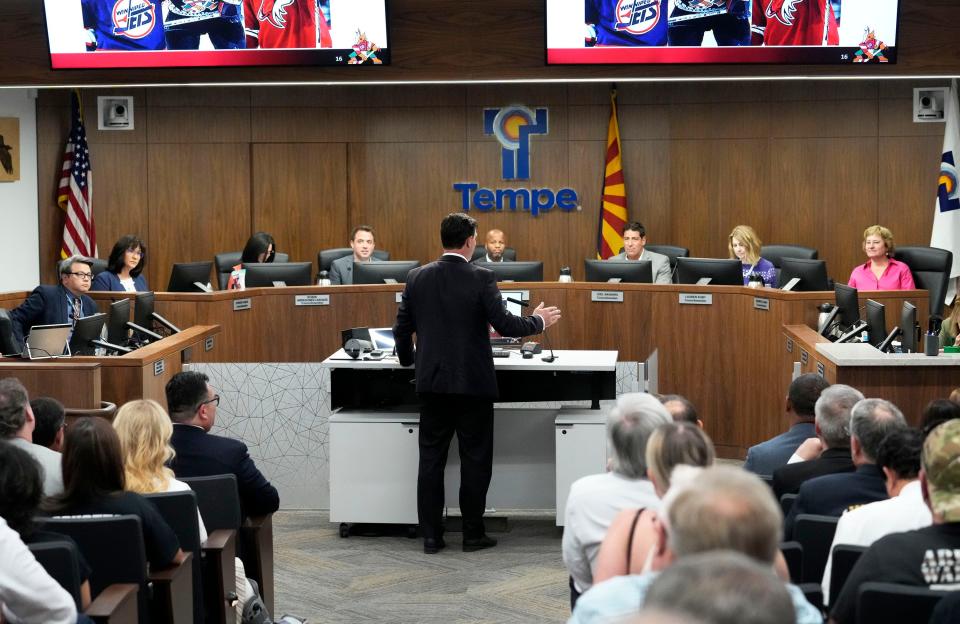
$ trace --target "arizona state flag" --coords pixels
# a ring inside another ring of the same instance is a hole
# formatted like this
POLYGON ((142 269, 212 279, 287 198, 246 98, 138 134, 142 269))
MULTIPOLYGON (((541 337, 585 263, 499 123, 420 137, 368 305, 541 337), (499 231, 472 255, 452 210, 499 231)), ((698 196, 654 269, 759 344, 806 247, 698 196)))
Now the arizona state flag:
POLYGON ((618 254, 623 246, 623 228, 627 221, 627 208, 624 179, 622 170, 621 147, 616 105, 616 90, 611 90, 611 114, 608 128, 607 145, 601 207, 598 231, 597 252, 598 259, 606 259, 618 254))

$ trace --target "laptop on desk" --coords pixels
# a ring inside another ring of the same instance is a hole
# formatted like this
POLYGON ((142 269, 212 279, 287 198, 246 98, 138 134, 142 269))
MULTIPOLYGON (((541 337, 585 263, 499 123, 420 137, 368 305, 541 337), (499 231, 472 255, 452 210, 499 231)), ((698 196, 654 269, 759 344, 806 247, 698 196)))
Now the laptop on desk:
POLYGON ((68 322, 63 324, 39 325, 31 327, 30 333, 25 341, 24 355, 32 360, 70 356, 68 340, 72 327, 68 322))

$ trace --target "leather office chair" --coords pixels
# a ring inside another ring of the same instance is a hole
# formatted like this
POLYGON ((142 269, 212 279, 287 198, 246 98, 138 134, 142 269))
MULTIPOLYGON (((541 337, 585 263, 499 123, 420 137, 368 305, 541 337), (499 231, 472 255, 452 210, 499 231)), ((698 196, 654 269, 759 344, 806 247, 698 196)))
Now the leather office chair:
POLYGON ((857 596, 857 624, 901 624, 905 622, 927 622, 938 602, 950 593, 927 588, 889 583, 867 582, 860 586, 857 596))
POLYGON ((676 273, 677 257, 690 257, 690 252, 689 248, 671 245, 645 245, 646 250, 668 256, 670 263, 671 273, 673 277, 673 282, 676 283, 676 273))
POLYGON ((766 245, 761 247, 760 255, 771 262, 777 268, 781 268, 781 261, 783 258, 814 259, 818 259, 818 250, 804 246, 775 244, 773 245, 766 245))
POLYGON ((903 262, 909 266, 917 288, 928 289, 930 298, 930 314, 942 316, 946 291, 953 262, 953 255, 951 251, 933 247, 915 246, 896 247, 894 254, 894 259, 903 262))
MULTIPOLYGON (((343 248, 336 248, 321 250, 318 254, 318 271, 325 271, 329 272, 333 261, 353 253, 352 248, 347 247, 343 248)), ((390 259, 390 253, 384 250, 375 249, 372 255, 378 259, 386 261, 390 259)))
POLYGON ((14 335, 13 328, 13 322, 7 309, 0 308, 0 355, 18 355, 20 352, 20 348, 14 335))
POLYGON ((832 553, 829 595, 831 603, 835 602, 841 591, 850 573, 862 554, 868 549, 864 546, 857 546, 845 544, 838 544, 833 549, 832 553))
POLYGON ((821 582, 839 518, 829 516, 810 514, 799 514, 796 519, 794 527, 794 536, 796 541, 800 543, 803 548, 803 563, 802 582, 821 582))
MULTIPOLYGON (((225 290, 233 267, 241 263, 242 251, 235 252, 226 252, 215 254, 214 261, 218 284, 218 290, 225 290)), ((276 252, 273 262, 289 262, 289 254, 276 252)))
MULTIPOLYGON (((511 247, 507 247, 504 249, 503 256, 505 261, 516 261, 517 257, 516 250, 511 247)), ((484 246, 478 243, 478 244, 474 251, 471 261, 475 261, 484 257, 486 253, 486 250, 484 246)))
POLYGON ((91 272, 93 273, 94 277, 100 273, 106 270, 108 265, 108 261, 104 259, 96 258, 87 258, 91 263, 91 272))

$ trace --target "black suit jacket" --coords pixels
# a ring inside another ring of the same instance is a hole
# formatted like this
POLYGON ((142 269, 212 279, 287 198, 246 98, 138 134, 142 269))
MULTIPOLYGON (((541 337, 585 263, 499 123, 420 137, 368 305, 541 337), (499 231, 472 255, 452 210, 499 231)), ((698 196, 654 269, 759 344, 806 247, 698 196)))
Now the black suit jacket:
POLYGON ((246 446, 242 441, 207 433, 201 428, 190 425, 174 424, 171 444, 177 454, 171 463, 171 467, 178 478, 232 474, 236 475, 243 517, 262 515, 276 511, 279 506, 279 496, 277 491, 257 468, 250 456, 246 446))
MULTIPOLYGON (((36 325, 60 324, 66 323, 68 317, 66 289, 61 285, 52 286, 48 285, 41 285, 34 289, 25 301, 10 313, 15 337, 21 347, 31 328, 36 325)), ((88 295, 80 295, 82 316, 86 317, 97 313, 98 309, 96 304, 88 295)))
POLYGON ((811 479, 830 474, 852 472, 856 469, 848 447, 842 448, 830 448, 824 451, 817 459, 785 465, 773 472, 773 484, 774 492, 778 500, 783 494, 792 493, 797 493, 803 483, 811 479))
POLYGON ((785 521, 785 540, 793 539, 793 527, 797 516, 801 514, 813 514, 840 517, 848 508, 887 499, 888 495, 886 490, 884 472, 874 464, 866 464, 858 467, 851 473, 832 474, 815 478, 807 481, 800 487, 798 494, 785 521))
POLYGON ((444 255, 439 260, 413 270, 408 276, 394 328, 397 354, 402 365, 416 364, 416 388, 419 393, 460 394, 496 399, 498 392, 489 338, 488 323, 503 336, 518 337, 536 334, 543 330, 540 317, 517 317, 506 311, 493 271, 470 264, 460 256, 444 255), (417 337, 415 354, 412 337, 415 332, 417 337))

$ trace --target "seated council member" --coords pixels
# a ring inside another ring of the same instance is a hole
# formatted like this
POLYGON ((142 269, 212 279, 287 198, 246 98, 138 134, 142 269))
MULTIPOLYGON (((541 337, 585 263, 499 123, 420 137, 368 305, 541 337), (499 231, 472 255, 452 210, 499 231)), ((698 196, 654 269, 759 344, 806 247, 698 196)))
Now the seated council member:
POLYGON ((760 238, 750 226, 738 225, 733 229, 728 238, 728 246, 731 258, 738 258, 741 262, 744 285, 749 284, 753 275, 759 276, 765 286, 776 287, 776 270, 772 262, 759 256, 762 244, 760 238))
POLYGON ((332 285, 348 285, 353 284, 353 278, 352 271, 354 262, 375 262, 380 260, 372 255, 376 247, 373 227, 366 225, 359 225, 354 228, 351 234, 350 246, 354 253, 335 260, 331 265, 330 278, 332 285))
POLYGON ((505 235, 502 230, 496 229, 492 229, 487 232, 485 242, 485 255, 477 259, 478 261, 489 262, 500 262, 509 261, 503 256, 506 249, 506 242, 505 235))
POLYGON ((242 288, 243 282, 241 278, 244 264, 261 263, 269 263, 274 261, 276 250, 274 238, 266 232, 257 232, 249 238, 241 254, 241 264, 234 265, 227 285, 227 290, 238 289, 242 288))
POLYGON ((89 258, 75 255, 59 262, 58 269, 60 282, 57 286, 41 285, 34 289, 25 301, 10 313, 16 340, 22 346, 32 327, 38 325, 73 323, 77 319, 98 313, 97 305, 86 293, 90 290, 92 277, 92 266, 89 258))
POLYGON ((626 223, 623 231, 624 251, 617 255, 610 258, 610 260, 626 261, 652 261, 653 283, 668 284, 672 281, 669 258, 667 256, 646 250, 646 235, 645 228, 640 222, 635 221, 626 223))
POLYGON ((109 257, 107 269, 96 276, 93 280, 91 290, 98 291, 112 291, 141 292, 149 290, 145 278, 142 274, 146 260, 146 247, 141 239, 133 235, 125 235, 118 240, 114 246, 109 257))
POLYGON ((955 301, 953 308, 950 314, 942 323, 939 337, 940 347, 953 346, 960 346, 960 301, 955 301))
POLYGON ((859 290, 911 290, 916 288, 910 268, 906 264, 893 259, 892 255, 895 249, 893 236, 890 230, 880 225, 874 225, 865 229, 863 237, 863 248, 867 256, 867 262, 854 268, 847 284, 859 290))

